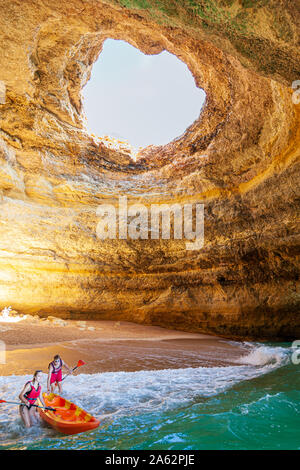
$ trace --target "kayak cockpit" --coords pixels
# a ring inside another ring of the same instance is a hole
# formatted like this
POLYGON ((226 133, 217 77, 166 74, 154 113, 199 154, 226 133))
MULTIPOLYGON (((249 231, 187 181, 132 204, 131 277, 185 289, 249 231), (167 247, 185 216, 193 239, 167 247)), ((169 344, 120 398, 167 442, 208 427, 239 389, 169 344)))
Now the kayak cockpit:
POLYGON ((87 431, 98 427, 100 423, 98 420, 89 413, 68 400, 53 393, 48 394, 44 393, 43 396, 46 406, 55 408, 55 411, 47 410, 40 410, 40 415, 44 421, 51 425, 55 429, 66 434, 74 434, 87 431))

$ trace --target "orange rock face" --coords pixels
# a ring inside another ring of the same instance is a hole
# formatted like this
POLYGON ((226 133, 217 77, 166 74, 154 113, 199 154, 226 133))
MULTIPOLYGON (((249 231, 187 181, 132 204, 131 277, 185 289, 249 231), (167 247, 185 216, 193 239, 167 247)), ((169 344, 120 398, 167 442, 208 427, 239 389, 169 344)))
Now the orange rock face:
POLYGON ((0 107, 0 306, 11 305, 19 311, 75 317, 125 320, 191 331, 211 332, 230 337, 292 338, 300 336, 299 305, 299 176, 300 108, 291 85, 300 78, 300 12, 297 2, 235 1, 181 1, 141 2, 137 0, 119 1, 59 1, 6 0, 1 2, 0 31, 1 44, 0 107), (166 146, 149 146, 135 163, 127 154, 97 144, 84 130, 81 92, 106 38, 122 39, 149 55, 168 50, 187 64, 198 86, 206 90, 207 98, 202 114, 183 134, 166 146), (198 250, 186 250, 185 240, 119 239, 102 241, 97 236, 97 207, 104 202, 118 206, 118 196, 128 197, 128 204, 204 203, 205 232, 204 247, 198 250))

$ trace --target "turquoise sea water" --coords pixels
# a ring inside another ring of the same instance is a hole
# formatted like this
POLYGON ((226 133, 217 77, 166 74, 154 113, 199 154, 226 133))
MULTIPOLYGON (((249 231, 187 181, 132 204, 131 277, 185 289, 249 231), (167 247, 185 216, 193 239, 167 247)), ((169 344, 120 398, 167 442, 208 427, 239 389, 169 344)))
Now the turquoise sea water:
MULTIPOLYGON (((97 430, 73 436, 63 436, 43 424, 28 431, 22 426, 15 407, 2 405, 0 417, 0 449, 166 449, 170 450, 225 449, 300 449, 300 365, 291 364, 291 345, 260 345, 248 343, 248 354, 235 366, 207 368, 203 367, 132 372, 116 372, 97 374, 82 374, 77 377, 70 377, 65 389, 65 396, 101 419, 101 425, 97 430)), ((0 397, 11 395, 16 397, 27 376, 0 377, 0 397)))

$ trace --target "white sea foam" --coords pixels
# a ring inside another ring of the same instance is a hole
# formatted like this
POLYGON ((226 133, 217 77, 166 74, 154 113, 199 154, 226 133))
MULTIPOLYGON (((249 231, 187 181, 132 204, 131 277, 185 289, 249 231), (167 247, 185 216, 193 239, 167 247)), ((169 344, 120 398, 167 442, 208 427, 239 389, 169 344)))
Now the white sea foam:
POLYGON ((290 348, 275 347, 265 346, 256 346, 250 345, 250 352, 246 355, 236 360, 235 362, 243 364, 247 364, 255 366, 276 365, 286 365, 289 361, 291 352, 290 348))

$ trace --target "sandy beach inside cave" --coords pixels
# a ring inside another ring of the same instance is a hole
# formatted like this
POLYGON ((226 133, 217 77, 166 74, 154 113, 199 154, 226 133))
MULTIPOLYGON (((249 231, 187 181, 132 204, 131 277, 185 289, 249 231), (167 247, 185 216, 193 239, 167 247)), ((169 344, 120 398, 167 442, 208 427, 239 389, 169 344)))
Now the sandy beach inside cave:
POLYGON ((238 359, 245 354, 245 348, 243 344, 204 334, 188 333, 151 326, 140 325, 128 322, 104 321, 90 321, 80 322, 73 320, 65 322, 58 320, 53 322, 31 317, 16 323, 6 323, 0 322, 0 339, 5 343, 6 351, 5 364, 0 364, 0 375, 17 375, 30 374, 37 369, 42 369, 46 374, 48 364, 55 354, 60 354, 69 366, 74 366, 80 358, 87 364, 75 373, 92 373, 114 371, 125 371, 154 370, 172 368, 202 367, 223 366, 235 364, 238 359))

